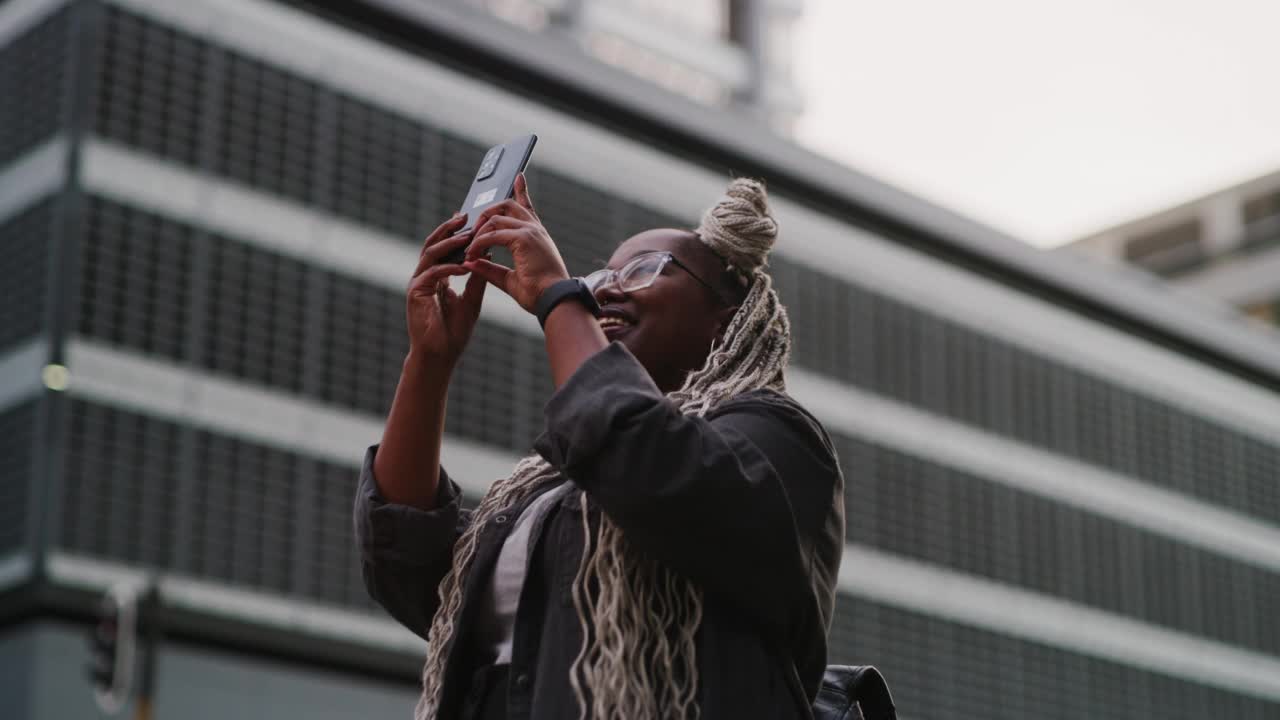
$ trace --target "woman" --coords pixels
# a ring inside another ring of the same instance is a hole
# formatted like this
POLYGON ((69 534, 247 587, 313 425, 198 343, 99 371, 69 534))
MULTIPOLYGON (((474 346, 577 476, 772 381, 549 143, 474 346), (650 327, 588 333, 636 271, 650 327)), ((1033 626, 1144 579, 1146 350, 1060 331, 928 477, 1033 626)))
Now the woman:
POLYGON ((365 580, 371 595, 397 619, 430 642, 416 718, 646 719, 807 718, 822 676, 844 530, 843 482, 830 442, 818 422, 783 392, 790 343, 788 319, 763 268, 777 231, 762 185, 739 178, 694 231, 653 229, 622 242, 605 269, 586 277, 587 294, 562 293, 547 307, 569 274, 519 178, 515 199, 489 209, 477 221, 474 236, 451 237, 463 218, 448 220, 427 238, 407 296, 410 347, 382 440, 368 451, 354 512, 365 580), (495 482, 474 512, 460 509, 458 488, 438 465, 448 380, 476 321, 486 284, 493 284, 543 321, 555 392, 545 409, 546 429, 509 478, 495 482), (496 245, 511 250, 512 268, 491 262, 485 252, 496 245), (471 274, 461 295, 448 289, 448 276, 471 274), (464 264, 436 262, 469 242, 464 264))

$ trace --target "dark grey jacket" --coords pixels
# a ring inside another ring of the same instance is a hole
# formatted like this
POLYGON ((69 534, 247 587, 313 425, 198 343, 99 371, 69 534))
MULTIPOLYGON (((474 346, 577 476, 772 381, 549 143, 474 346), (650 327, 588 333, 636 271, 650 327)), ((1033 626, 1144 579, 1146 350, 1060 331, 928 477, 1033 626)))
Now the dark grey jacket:
MULTIPOLYGON (((772 391, 754 391, 724 402, 703 419, 682 416, 625 347, 615 342, 585 363, 545 406, 547 429, 535 442, 536 451, 584 490, 594 518, 606 511, 635 546, 697 583, 704 590, 704 615, 697 639, 700 715, 705 720, 756 718, 806 718, 822 677, 844 534, 843 481, 830 441, 817 421, 789 397, 772 391)), ((581 494, 574 492, 555 504, 531 539, 531 562, 516 617, 508 710, 511 718, 542 720, 577 718, 578 710, 568 677, 583 638, 569 592, 582 555, 581 494)), ((355 503, 355 521, 365 583, 371 595, 394 617, 424 638, 438 603, 436 587, 450 567, 452 545, 471 518, 460 506, 458 486, 442 472, 441 508, 428 512, 387 503, 378 496, 372 470, 376 445, 367 454, 355 503)), ((468 633, 476 627, 476 602, 512 522, 537 493, 519 507, 491 519, 481 533, 446 671, 441 718, 457 716, 472 670, 486 659, 474 655, 468 633)))

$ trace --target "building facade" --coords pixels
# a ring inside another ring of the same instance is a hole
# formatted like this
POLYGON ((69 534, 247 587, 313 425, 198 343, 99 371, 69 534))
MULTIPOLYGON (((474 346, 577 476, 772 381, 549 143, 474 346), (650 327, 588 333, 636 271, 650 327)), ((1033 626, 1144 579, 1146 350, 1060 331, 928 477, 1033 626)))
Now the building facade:
MULTIPOLYGON (((460 202, 485 146, 531 130, 541 136, 530 174, 532 195, 573 272, 589 271, 631 232, 657 226, 691 226, 734 171, 768 178, 783 232, 771 269, 796 333, 789 388, 830 430, 847 479, 848 534, 829 661, 878 665, 888 677, 905 718, 1280 718, 1280 342, 1213 317, 1157 287, 1140 287, 1040 253, 745 126, 602 66, 585 66, 505 21, 461 24, 408 2, 280 3, 267 0, 9 0, 0 4, 0 436, 0 682, 8 718, 96 717, 87 675, 87 631, 98 596, 117 582, 156 583, 162 602, 154 718, 406 717, 413 705, 424 644, 378 611, 364 594, 355 559, 349 512, 363 450, 378 439, 406 347, 402 297, 422 236, 460 202)), ((530 448, 551 386, 537 323, 493 292, 450 392, 444 462, 474 498, 530 448)))
POLYGON ((748 113, 780 132, 789 134, 804 105, 792 72, 793 25, 803 12, 803 0, 443 0, 443 4, 477 9, 525 30, 551 35, 581 49, 587 55, 708 106, 748 113))
POLYGON ((1226 302, 1242 310, 1247 316, 1269 325, 1280 325, 1280 172, 1275 172, 1081 239, 1064 247, 1066 251, 1079 253, 1110 264, 1127 264, 1141 268, 1191 292, 1226 302))

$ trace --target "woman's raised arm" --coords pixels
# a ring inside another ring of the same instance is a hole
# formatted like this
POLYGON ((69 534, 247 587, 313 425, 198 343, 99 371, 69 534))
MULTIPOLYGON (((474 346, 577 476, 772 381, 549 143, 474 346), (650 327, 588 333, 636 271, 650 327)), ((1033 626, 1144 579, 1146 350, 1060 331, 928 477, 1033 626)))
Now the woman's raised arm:
POLYGON ((447 389, 452 372, 478 320, 485 284, 481 277, 471 276, 461 296, 449 288, 448 277, 468 273, 461 265, 438 263, 441 258, 466 244, 470 238, 465 234, 450 236, 465 223, 465 215, 458 214, 435 229, 425 242, 406 294, 406 319, 410 344, 373 468, 379 491, 386 501, 426 510, 436 507, 439 482, 440 449, 444 427, 447 389))

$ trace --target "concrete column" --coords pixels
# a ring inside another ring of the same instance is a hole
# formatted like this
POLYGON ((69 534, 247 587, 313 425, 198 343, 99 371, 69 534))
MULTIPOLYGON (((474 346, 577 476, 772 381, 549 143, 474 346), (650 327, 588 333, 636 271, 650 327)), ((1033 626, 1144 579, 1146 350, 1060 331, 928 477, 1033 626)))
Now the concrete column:
POLYGON ((1206 200, 1200 210, 1203 233, 1203 242, 1207 253, 1211 256, 1223 254, 1239 244, 1243 237, 1244 228, 1242 204, 1241 199, 1237 193, 1232 192, 1219 195, 1206 200))
POLYGON ((759 111, 764 92, 764 85, 767 80, 765 73, 766 69, 764 23, 766 10, 763 6, 762 0, 730 0, 729 11, 730 39, 747 53, 749 80, 744 88, 735 92, 733 98, 735 103, 743 107, 759 111))

